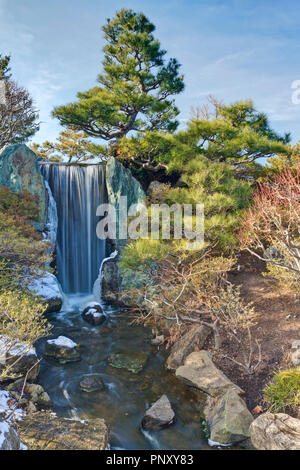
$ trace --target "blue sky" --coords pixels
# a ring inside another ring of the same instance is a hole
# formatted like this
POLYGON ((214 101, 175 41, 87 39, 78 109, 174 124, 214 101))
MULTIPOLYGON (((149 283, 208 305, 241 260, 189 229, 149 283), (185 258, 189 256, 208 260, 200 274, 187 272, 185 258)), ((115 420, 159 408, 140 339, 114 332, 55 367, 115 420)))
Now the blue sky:
POLYGON ((144 12, 156 26, 156 34, 169 55, 177 58, 182 65, 186 86, 184 93, 177 98, 177 104, 181 110, 180 119, 182 127, 189 116, 191 106, 203 103, 207 94, 213 94, 229 102, 252 97, 258 109, 268 113, 273 127, 280 132, 291 131, 293 143, 300 139, 300 105, 291 104, 291 85, 294 80, 300 80, 299 60, 300 52, 300 2, 293 0, 285 2, 281 0, 225 0, 154 0, 150 1, 138 0, 0 0, 0 52, 12 54, 12 71, 15 79, 30 90, 40 111, 42 123, 40 131, 33 139, 37 142, 55 139, 60 129, 59 123, 49 116, 54 106, 74 100, 77 91, 83 91, 95 85, 95 79, 101 69, 102 49, 104 42, 101 27, 107 17, 112 17, 117 9, 125 7, 144 12))

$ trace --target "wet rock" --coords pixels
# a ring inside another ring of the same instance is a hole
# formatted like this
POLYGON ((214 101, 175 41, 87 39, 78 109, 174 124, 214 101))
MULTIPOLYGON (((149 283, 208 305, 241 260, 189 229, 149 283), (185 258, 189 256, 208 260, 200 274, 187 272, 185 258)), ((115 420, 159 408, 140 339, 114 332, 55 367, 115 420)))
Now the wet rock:
POLYGON ((132 373, 137 374, 142 371, 146 364, 148 357, 145 352, 141 351, 142 352, 119 353, 114 354, 109 357, 108 360, 110 366, 121 369, 126 369, 132 373))
POLYGON ((30 192, 37 204, 39 209, 38 220, 33 223, 40 231, 44 230, 47 216, 47 193, 43 177, 35 154, 24 144, 18 144, 16 145, 9 146, 0 154, 0 186, 5 186, 14 192, 19 193, 22 189, 30 192))
POLYGON ((209 328, 204 325, 198 325, 194 326, 178 340, 172 348, 171 352, 167 360, 166 365, 169 370, 176 370, 179 366, 183 365, 186 358, 190 354, 197 348, 198 350, 202 348, 207 338, 211 331, 209 328))
POLYGON ((255 448, 259 450, 300 450, 300 420, 283 413, 274 414, 266 413, 254 420, 250 427, 251 440, 255 448))
POLYGON ((94 326, 98 326, 102 324, 106 319, 106 317, 100 304, 95 303, 91 303, 83 310, 82 315, 83 319, 94 326))
POLYGON ((78 345, 68 338, 60 335, 57 339, 49 340, 46 343, 45 355, 55 360, 61 364, 64 364, 70 362, 75 362, 80 360, 81 358, 80 354, 78 350, 78 345))
POLYGON ((102 269, 101 292, 102 297, 106 300, 113 302, 117 302, 119 298, 120 287, 121 281, 120 272, 117 259, 108 259, 103 265, 102 269))
POLYGON ((109 430, 104 420, 99 418, 91 419, 85 422, 74 420, 59 418, 50 413, 38 412, 27 416, 24 421, 20 422, 19 427, 19 432, 23 443, 28 446, 29 450, 103 450, 107 449, 109 442, 109 430))
POLYGON ((155 402, 152 407, 147 410, 143 418, 142 423, 142 427, 146 430, 150 430, 155 431, 166 427, 170 425, 174 422, 175 414, 171 406, 171 403, 166 395, 162 395, 160 399, 155 402))
POLYGON ((300 365, 300 340, 297 340, 293 342, 292 347, 291 361, 294 366, 296 367, 300 365))
POLYGON ((104 384, 102 379, 100 375, 98 374, 90 374, 88 375, 84 375, 81 380, 79 384, 79 388, 83 391, 88 393, 101 390, 104 388, 104 384))
POLYGON ((31 292, 32 292, 44 302, 47 306, 46 313, 60 312, 63 301, 63 294, 59 283, 56 277, 51 273, 46 272, 40 277, 32 280, 28 286, 31 292))
MULTIPOLYGON (((119 216, 121 197, 126 195, 127 199, 127 207, 129 208, 131 205, 145 202, 145 194, 141 185, 133 176, 130 170, 124 167, 120 161, 113 157, 111 157, 107 160, 106 169, 106 183, 108 198, 108 202, 114 206, 116 210, 116 226, 118 231, 119 227, 119 216)), ((122 244, 126 244, 126 240, 118 240, 118 232, 117 234, 118 245, 122 244)))
POLYGON ((53 404, 49 396, 45 391, 41 385, 36 384, 26 383, 24 388, 24 379, 21 379, 15 382, 14 382, 7 387, 11 394, 21 405, 25 405, 28 412, 31 412, 45 409, 50 408, 53 404))
POLYGON ((250 433, 249 428, 253 420, 253 418, 245 403, 234 389, 228 389, 223 395, 216 397, 210 397, 207 401, 204 410, 204 415, 210 430, 210 439, 211 443, 218 443, 223 445, 234 444, 245 440, 250 437, 250 433))
POLYGON ((237 391, 240 395, 244 392, 239 387, 231 382, 214 364, 210 357, 209 353, 203 350, 198 352, 194 352, 187 357, 183 366, 180 366, 176 371, 176 376, 184 382, 193 387, 197 388, 211 396, 217 396, 223 393, 230 388, 232 388, 237 391))
POLYGON ((40 367, 34 346, 28 349, 28 345, 21 343, 17 344, 7 352, 6 343, 4 339, 0 337, 0 372, 7 366, 14 365, 9 369, 10 378, 15 380, 27 376, 27 380, 32 382, 36 380, 40 370, 40 367))
POLYGON ((13 426, 9 423, 5 421, 0 421, 0 450, 19 450, 21 445, 20 438, 17 432, 13 426))

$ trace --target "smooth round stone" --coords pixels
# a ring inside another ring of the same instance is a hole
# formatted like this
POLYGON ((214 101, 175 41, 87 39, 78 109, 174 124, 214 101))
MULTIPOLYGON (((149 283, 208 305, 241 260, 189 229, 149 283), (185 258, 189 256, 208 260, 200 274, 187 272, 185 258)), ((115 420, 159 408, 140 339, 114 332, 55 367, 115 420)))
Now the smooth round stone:
POLYGON ((104 388, 104 384, 102 379, 100 375, 98 374, 89 374, 91 375, 87 375, 83 376, 79 384, 79 388, 83 391, 88 393, 101 390, 104 388))

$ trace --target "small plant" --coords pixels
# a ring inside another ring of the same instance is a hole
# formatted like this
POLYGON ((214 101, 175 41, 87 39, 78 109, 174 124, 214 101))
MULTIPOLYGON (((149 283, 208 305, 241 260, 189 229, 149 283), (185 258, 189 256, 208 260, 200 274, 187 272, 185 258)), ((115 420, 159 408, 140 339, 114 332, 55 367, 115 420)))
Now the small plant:
POLYGON ((264 399, 269 406, 269 410, 276 413, 280 412, 284 412, 289 409, 296 412, 300 404, 300 367, 282 371, 276 373, 272 382, 265 388, 264 399))
POLYGON ((219 294, 213 298, 216 303, 214 308, 215 316, 218 320, 219 326, 222 330, 232 342, 237 344, 239 349, 239 358, 235 359, 228 356, 223 356, 225 357, 244 369, 249 374, 253 374, 261 362, 261 346, 257 339, 253 336, 253 328, 256 324, 256 314, 252 303, 245 304, 241 298, 240 287, 235 287, 230 284, 225 289, 221 289, 219 294), (257 352, 257 360, 254 353, 257 352))

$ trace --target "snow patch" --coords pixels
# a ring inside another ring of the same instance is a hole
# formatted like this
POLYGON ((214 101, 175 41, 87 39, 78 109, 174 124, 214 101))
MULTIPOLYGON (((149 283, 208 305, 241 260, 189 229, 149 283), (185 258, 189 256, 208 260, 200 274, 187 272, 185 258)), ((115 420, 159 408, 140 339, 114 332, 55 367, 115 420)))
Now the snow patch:
POLYGON ((74 348, 77 347, 77 344, 70 339, 64 336, 60 336, 56 339, 50 340, 47 341, 48 344, 53 344, 62 347, 70 348, 74 348))
POLYGON ((24 414, 25 414, 23 410, 18 408, 14 409, 14 407, 9 405, 10 400, 12 400, 12 397, 9 392, 4 390, 0 390, 0 415, 6 419, 11 413, 12 415, 8 420, 8 422, 12 419, 19 421, 24 418, 24 414))
POLYGON ((57 299, 63 300, 63 295, 62 290, 58 281, 56 277, 51 273, 45 272, 42 277, 32 280, 28 286, 31 292, 32 292, 46 300, 57 299))
POLYGON ((0 337, 0 364, 6 364, 7 354, 11 356, 26 356, 37 355, 34 347, 24 343, 18 342, 20 343, 15 343, 12 347, 9 338, 4 337, 0 337))

